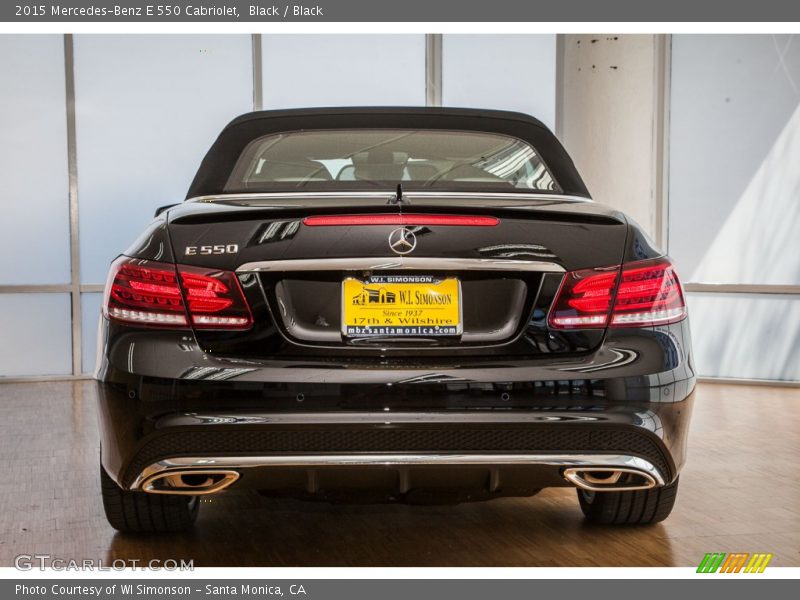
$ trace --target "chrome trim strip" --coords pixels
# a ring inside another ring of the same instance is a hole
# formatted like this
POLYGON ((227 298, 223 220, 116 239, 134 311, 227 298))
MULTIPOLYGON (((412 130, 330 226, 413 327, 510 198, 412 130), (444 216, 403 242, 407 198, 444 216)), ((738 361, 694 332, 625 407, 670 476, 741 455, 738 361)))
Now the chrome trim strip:
MULTIPOLYGON (((373 198, 387 200, 394 197, 394 191, 354 191, 348 192, 340 191, 302 192, 286 191, 288 192, 238 193, 197 196, 185 200, 185 202, 207 202, 249 200, 266 200, 294 198, 373 198)), ((416 198, 476 198, 499 199, 559 201, 566 202, 593 202, 592 198, 562 194, 551 194, 520 192, 484 192, 404 191, 403 196, 411 199, 416 198)))
POLYGON ((131 490, 140 490, 143 482, 167 471, 183 471, 194 468, 204 471, 219 470, 234 470, 276 467, 349 467, 356 466, 373 467, 427 465, 472 465, 476 466, 515 465, 541 465, 557 467, 603 467, 634 470, 653 478, 657 485, 665 485, 664 477, 653 464, 644 459, 627 455, 577 454, 394 454, 353 454, 349 455, 325 455, 222 457, 181 457, 164 459, 148 466, 136 478, 131 485, 131 490))
MULTIPOLYGON (((158 419, 156 426, 160 429, 171 427, 204 425, 209 426, 251 425, 258 424, 285 425, 305 424, 324 425, 342 425, 375 424, 387 425, 417 423, 478 423, 483 425, 509 423, 532 423, 564 421, 577 422, 595 422, 603 419, 595 415, 565 410, 561 411, 531 412, 472 411, 434 412, 332 412, 260 413, 255 411, 235 413, 196 413, 170 414, 158 419)), ((651 413, 636 413, 653 417, 651 413)))
POLYGON ((497 270, 551 272, 564 273, 565 269, 556 263, 541 261, 532 261, 497 259, 435 258, 422 257, 394 256, 396 257, 360 257, 321 259, 299 259, 264 261, 245 263, 236 269, 237 273, 335 270, 346 271, 399 270, 419 270, 430 271, 453 270, 497 270))

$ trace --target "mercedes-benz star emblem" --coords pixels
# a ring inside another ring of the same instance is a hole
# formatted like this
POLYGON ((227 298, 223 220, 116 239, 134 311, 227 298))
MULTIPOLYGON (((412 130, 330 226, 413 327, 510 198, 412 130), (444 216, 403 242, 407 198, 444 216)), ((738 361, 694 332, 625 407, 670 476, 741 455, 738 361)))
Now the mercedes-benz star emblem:
POLYGON ((415 249, 417 242, 415 234, 409 229, 405 227, 400 227, 391 232, 388 239, 391 249, 396 253, 402 255, 408 254, 415 249))

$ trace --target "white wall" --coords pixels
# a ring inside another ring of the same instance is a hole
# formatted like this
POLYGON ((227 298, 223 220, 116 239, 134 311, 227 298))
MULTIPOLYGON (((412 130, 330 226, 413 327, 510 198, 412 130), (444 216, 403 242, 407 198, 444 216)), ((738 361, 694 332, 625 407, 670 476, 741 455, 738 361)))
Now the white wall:
POLYGON ((3 376, 20 377, 40 375, 69 375, 72 370, 71 343, 71 312, 70 295, 66 293, 2 293, 0 297, 0 331, 2 331, 2 343, 0 347, 0 372, 3 376))
MULTIPOLYGON (((0 204, 4 218, 0 219, 0 286, 30 286, 69 283, 71 278, 69 255, 69 218, 63 37, 55 35, 26 36, 4 35, 0 37, 0 79, 3 83, 0 95, 0 178, 3 188, 0 204)), ((62 375, 71 373, 70 295, 66 293, 4 293, 0 298, 0 376, 62 375)))
POLYGON ((0 177, 5 218, 0 219, 0 284, 27 284, 66 283, 70 282, 66 126, 63 39, 58 35, 35 36, 1 35, 0 40, 0 79, 3 83, 0 95, 0 177), (24 248, 25 262, 20 264, 20 250, 24 248))
POLYGON ((656 35, 595 35, 564 35, 563 110, 563 128, 561 138, 595 200, 622 210, 636 221, 655 239, 656 229, 655 194, 657 185, 653 138, 653 125, 656 113, 657 91, 654 69, 655 61, 656 35))
POLYGON ((683 35, 673 37, 673 50, 670 175, 670 250, 689 281, 707 283, 800 284, 800 93, 800 36, 736 35, 691 36, 683 35))
POLYGON ((800 381, 800 302, 796 295, 734 293, 688 293, 688 301, 691 321, 696 364, 701 376, 753 379, 800 381))
POLYGON ((701 375, 763 379, 800 380, 800 296, 796 294, 752 294, 749 285, 800 286, 800 39, 796 36, 748 35, 673 35, 670 135, 669 249, 685 282, 701 284, 724 284, 740 293, 689 293, 697 365, 701 375))
POLYGON ((517 111, 533 115, 553 130, 555 125, 556 77, 556 34, 518 35, 449 35, 443 35, 442 52, 442 105, 454 107, 487 108, 517 111))
POLYGON ((263 100, 265 109, 323 106, 425 105, 425 35, 262 35, 263 100))

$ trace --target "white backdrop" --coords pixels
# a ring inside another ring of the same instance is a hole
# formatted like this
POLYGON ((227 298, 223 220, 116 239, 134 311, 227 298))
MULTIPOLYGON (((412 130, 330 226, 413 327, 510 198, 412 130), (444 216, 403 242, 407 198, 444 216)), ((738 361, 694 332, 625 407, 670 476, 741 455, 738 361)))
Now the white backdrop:
POLYGON ((675 35, 672 41, 672 60, 669 205, 669 252, 675 260, 684 282, 700 284, 726 284, 734 293, 689 293, 689 302, 696 359, 701 374, 737 378, 800 380, 800 296, 796 294, 749 293, 753 286, 800 286, 800 39, 795 35, 675 35))

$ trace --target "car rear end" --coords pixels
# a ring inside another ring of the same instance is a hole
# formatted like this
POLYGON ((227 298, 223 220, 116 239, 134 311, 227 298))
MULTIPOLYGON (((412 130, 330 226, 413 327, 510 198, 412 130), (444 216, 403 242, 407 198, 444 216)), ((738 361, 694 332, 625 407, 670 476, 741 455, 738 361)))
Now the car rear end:
POLYGON ((123 529, 153 529, 125 512, 125 497, 156 498, 187 523, 197 496, 238 488, 259 489, 262 493, 334 500, 448 502, 533 494, 545 486, 575 486, 588 518, 601 522, 642 523, 657 521, 669 514, 683 461, 695 378, 684 296, 672 265, 624 215, 562 190, 557 193, 506 194, 495 192, 394 191, 231 193, 202 197, 164 212, 111 267, 106 290, 98 370, 104 486, 119 496, 115 523, 123 529))

